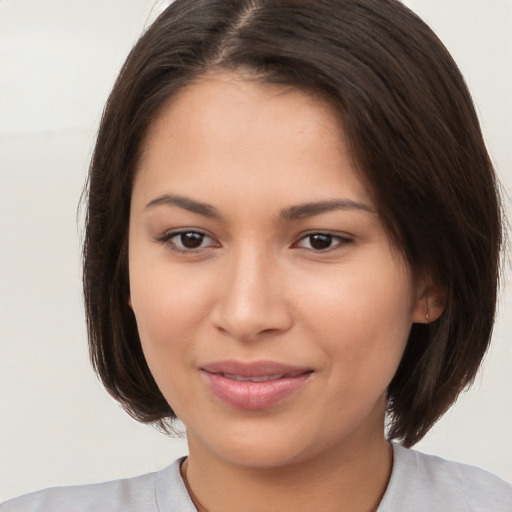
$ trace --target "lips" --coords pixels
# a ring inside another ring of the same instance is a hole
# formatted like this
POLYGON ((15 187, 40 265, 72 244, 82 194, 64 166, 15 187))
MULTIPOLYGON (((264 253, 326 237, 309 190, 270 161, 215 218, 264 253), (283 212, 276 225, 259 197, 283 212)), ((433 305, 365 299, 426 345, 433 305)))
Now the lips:
POLYGON ((312 370, 308 368, 302 368, 271 361, 259 361, 251 363, 246 363, 230 360, 207 364, 201 367, 201 373, 208 387, 216 397, 232 407, 250 410, 264 409, 275 405, 289 397, 299 390, 312 374, 312 370))
POLYGON ((264 382, 273 380, 277 380, 285 377, 285 374, 273 375, 267 375, 256 377, 250 377, 241 375, 221 373, 221 375, 228 379, 235 380, 242 382, 264 382))

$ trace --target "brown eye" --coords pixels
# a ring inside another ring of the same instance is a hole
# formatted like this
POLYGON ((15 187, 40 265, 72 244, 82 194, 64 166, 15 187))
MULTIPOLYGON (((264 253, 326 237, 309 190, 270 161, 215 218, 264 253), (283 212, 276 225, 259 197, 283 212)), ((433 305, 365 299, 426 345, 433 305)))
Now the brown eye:
POLYGON ((164 244, 171 249, 178 252, 192 252, 213 247, 218 247, 218 243, 205 233, 198 231, 180 231, 168 233, 157 239, 157 241, 164 244))
POLYGON ((298 247, 315 251, 325 251, 346 245, 351 242, 351 239, 349 238, 327 233, 312 233, 303 237, 296 245, 298 247))
POLYGON ((201 233, 193 232, 185 232, 187 233, 182 233, 176 236, 177 240, 177 245, 187 249, 195 249, 200 248, 202 244, 204 239, 205 239, 205 235, 201 233))
POLYGON ((309 237, 309 241, 311 248, 317 250, 321 250, 329 248, 332 244, 333 238, 331 235, 320 234, 316 234, 309 237))

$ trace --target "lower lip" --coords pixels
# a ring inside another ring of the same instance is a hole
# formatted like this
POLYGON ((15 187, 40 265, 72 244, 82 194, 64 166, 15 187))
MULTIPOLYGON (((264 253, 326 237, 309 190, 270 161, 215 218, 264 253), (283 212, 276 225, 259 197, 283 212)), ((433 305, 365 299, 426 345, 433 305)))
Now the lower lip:
POLYGON ((253 410, 264 409, 275 405, 291 395, 299 389, 308 379, 311 375, 311 371, 292 377, 286 377, 275 380, 261 382, 239 381, 227 378, 220 374, 216 374, 205 371, 201 371, 211 391, 220 399, 227 404, 240 409, 253 410))

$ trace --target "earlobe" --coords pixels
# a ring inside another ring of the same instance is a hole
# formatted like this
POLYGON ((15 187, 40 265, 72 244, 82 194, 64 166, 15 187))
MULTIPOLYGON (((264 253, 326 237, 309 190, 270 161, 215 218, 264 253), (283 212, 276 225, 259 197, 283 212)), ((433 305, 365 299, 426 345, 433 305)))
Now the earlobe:
POLYGON ((413 319, 414 323, 421 323, 428 324, 438 319, 442 314, 444 310, 446 302, 446 293, 440 289, 428 285, 420 295, 417 300, 413 315, 413 319))

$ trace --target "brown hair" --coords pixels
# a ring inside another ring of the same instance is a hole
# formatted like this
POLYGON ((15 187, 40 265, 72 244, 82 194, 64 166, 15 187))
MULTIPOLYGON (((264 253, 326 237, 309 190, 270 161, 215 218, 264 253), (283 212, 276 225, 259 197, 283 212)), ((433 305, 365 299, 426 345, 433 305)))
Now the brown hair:
POLYGON ((339 114, 357 167, 368 185, 390 236, 416 273, 429 277, 434 285, 442 289, 447 304, 441 318, 428 325, 414 324, 399 368, 388 390, 389 438, 398 438, 408 447, 421 439, 475 376, 490 340, 495 315, 501 227, 495 179, 472 102, 461 74, 444 46, 424 22, 397 0, 177 0, 165 10, 134 46, 117 80, 104 112, 89 173, 88 212, 84 250, 84 290, 92 362, 107 389, 137 420, 165 425, 175 415, 159 390, 149 370, 142 351, 134 316, 128 305, 129 290, 127 244, 131 188, 141 146, 148 128, 164 103, 180 89, 209 71, 228 70, 248 72, 259 81, 285 84, 325 98, 339 114))

